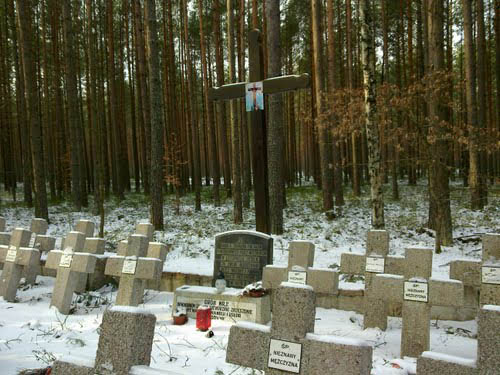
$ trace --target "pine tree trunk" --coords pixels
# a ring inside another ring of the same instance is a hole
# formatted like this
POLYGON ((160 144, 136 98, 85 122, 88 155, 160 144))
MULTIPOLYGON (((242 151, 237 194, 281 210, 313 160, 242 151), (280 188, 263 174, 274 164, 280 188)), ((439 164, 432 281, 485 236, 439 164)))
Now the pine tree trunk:
POLYGON ((26 86, 27 102, 27 109, 31 133, 31 144, 35 189, 35 217, 43 218, 48 220, 47 196, 46 195, 45 174, 40 117, 40 111, 38 99, 36 70, 34 58, 34 49, 33 38, 34 34, 32 28, 32 16, 31 12, 32 6, 31 1, 27 0, 17 0, 18 19, 20 27, 19 32, 20 32, 19 39, 22 53, 24 69, 24 81, 26 86))
MULTIPOLYGON (((283 172, 285 163, 284 158, 284 137, 283 114, 283 94, 268 95, 268 130, 267 135, 268 157, 268 178, 269 186, 271 233, 278 234, 283 234, 283 202, 284 176, 283 172)), ((266 16, 268 31, 266 35, 268 49, 268 78, 281 76, 281 56, 280 7, 279 0, 266 0, 266 16)))
POLYGON ((466 71, 466 87, 467 109, 467 122, 469 129, 469 183, 471 198, 471 208, 477 210, 483 208, 481 202, 480 169, 480 160, 478 147, 477 120, 476 72, 475 55, 475 51, 473 38, 472 7, 473 0, 462 0, 462 5, 464 21, 464 32, 466 71))
POLYGON ((322 45, 321 18, 321 10, 320 12, 321 2, 318 0, 311 0, 312 14, 313 55, 315 74, 314 73, 315 89, 315 97, 317 113, 318 118, 315 119, 318 136, 320 159, 321 183, 323 202, 323 209, 327 214, 333 209, 332 188, 332 177, 333 168, 328 130, 329 130, 326 121, 321 121, 321 117, 324 113, 325 108, 323 94, 324 96, 324 83, 322 66, 321 61, 322 45))
POLYGON ((155 0, 147 0, 145 3, 145 11, 148 31, 147 36, 149 51, 148 61, 149 75, 151 121, 151 222, 156 230, 163 230, 163 177, 164 131, 162 101, 162 88, 160 74, 158 43, 156 11, 155 0))
POLYGON ((372 61, 374 57, 372 28, 373 16, 369 0, 360 0, 361 27, 361 54, 363 70, 364 86, 365 112, 366 117, 365 122, 367 136, 368 154, 368 166, 370 178, 371 190, 372 220, 372 227, 376 229, 384 228, 384 204, 382 188, 382 179, 380 159, 379 130, 376 121, 377 108, 376 105, 375 76, 374 67, 372 61))
POLYGON ((215 206, 220 206, 220 195, 219 191, 220 181, 220 174, 216 143, 213 108, 212 102, 208 99, 208 91, 211 85, 208 77, 209 66, 207 62, 207 56, 205 36, 203 25, 203 5, 202 0, 198 0, 200 31, 200 42, 203 78, 204 86, 204 94, 207 130, 208 135, 207 140, 209 152, 210 163, 212 171, 213 183, 213 197, 215 206))
MULTIPOLYGON (((434 220, 429 220, 435 224, 437 252, 440 245, 449 246, 453 241, 450 203, 449 180, 449 175, 447 166, 448 154, 448 145, 446 141, 446 130, 440 123, 446 120, 446 111, 438 99, 434 98, 429 102, 429 115, 435 136, 434 142, 429 145, 430 158, 429 179, 429 188, 430 198, 434 203, 434 220)), ((444 13, 443 0, 430 0, 427 5, 428 37, 429 50, 428 52, 431 74, 445 70, 444 51, 444 45, 443 22, 444 13)))

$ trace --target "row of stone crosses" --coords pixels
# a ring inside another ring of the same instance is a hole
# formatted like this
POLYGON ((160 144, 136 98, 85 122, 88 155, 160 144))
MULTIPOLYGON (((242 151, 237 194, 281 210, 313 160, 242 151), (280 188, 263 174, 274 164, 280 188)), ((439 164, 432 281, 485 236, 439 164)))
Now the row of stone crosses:
MULTIPOLYGON (((340 274, 364 275, 365 282, 363 302, 364 328, 377 327, 385 331, 391 306, 398 306, 402 317, 401 356, 417 357, 417 375, 448 374, 500 374, 500 234, 483 235, 482 261, 458 260, 450 262, 450 280, 432 278, 432 248, 407 248, 404 256, 389 256, 389 234, 385 231, 371 231, 367 233, 366 254, 342 253, 340 274), (478 353, 475 361, 429 351, 431 309, 448 307, 464 312, 464 316, 478 314, 478 353)), ((256 262, 263 285, 270 293, 262 298, 244 298, 240 289, 230 288, 218 296, 210 286, 181 286, 175 291, 173 311, 184 305, 192 315, 198 306, 209 301, 216 318, 235 321, 230 331, 226 357, 227 362, 263 371, 267 374, 323 374, 327 368, 329 374, 370 374, 372 366, 372 347, 361 340, 314 334, 316 306, 342 308, 339 284, 339 271, 313 267, 314 244, 307 241, 292 241, 289 246, 288 267, 261 264, 248 249, 261 249, 252 242, 267 241, 271 249, 264 257, 269 264, 272 260, 272 238, 261 233, 246 231, 234 231, 216 236, 215 276, 221 269, 236 280, 251 273, 243 267, 256 262), (237 238, 231 243, 221 247, 223 238, 237 238), (272 306, 272 326, 265 325, 270 319, 272 306), (246 240, 252 244, 241 247, 246 240), (228 248, 236 256, 231 258, 228 248)), ((5 220, 0 217, 0 265, 4 265, 0 280, 0 296, 13 303, 22 277, 26 284, 34 283, 42 265, 57 272, 51 303, 63 314, 69 314, 73 293, 101 287, 109 275, 120 280, 115 306, 107 309, 103 317, 96 359, 87 362, 73 358, 60 359, 54 363, 52 374, 175 374, 149 368, 156 316, 135 307, 142 303, 146 280, 160 281, 168 248, 163 244, 152 241, 154 228, 149 224, 138 224, 134 235, 118 244, 116 255, 104 255, 104 239, 94 238, 94 223, 82 219, 61 242, 60 250, 54 250, 56 239, 45 234, 49 225, 42 219, 33 219, 30 230, 16 228, 10 233, 5 232, 5 220)))

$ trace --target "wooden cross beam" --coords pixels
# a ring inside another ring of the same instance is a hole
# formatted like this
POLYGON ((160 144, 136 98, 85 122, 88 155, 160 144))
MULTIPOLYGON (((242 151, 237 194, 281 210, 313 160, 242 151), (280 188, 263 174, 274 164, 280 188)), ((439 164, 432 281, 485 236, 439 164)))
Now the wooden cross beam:
MULTIPOLYGON (((256 219, 256 230, 265 233, 270 233, 269 209, 268 176, 267 163, 267 147, 265 111, 251 111, 252 139, 252 164, 254 183, 254 192, 256 219)), ((250 82, 263 82, 263 94, 273 94, 310 87, 310 78, 306 73, 299 76, 287 76, 264 79, 264 66, 261 31, 257 30, 252 30, 249 34, 249 78, 250 82)), ((211 88, 209 92, 209 100, 230 100, 245 97, 246 91, 245 89, 247 82, 242 82, 211 88)))

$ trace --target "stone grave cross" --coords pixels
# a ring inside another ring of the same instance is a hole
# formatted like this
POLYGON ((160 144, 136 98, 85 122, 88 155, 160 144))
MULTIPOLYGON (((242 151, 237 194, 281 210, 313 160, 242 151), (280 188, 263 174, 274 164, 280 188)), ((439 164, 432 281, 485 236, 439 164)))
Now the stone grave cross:
POLYGON ((0 232, 4 232, 6 227, 6 222, 5 218, 1 217, 0 218, 0 232))
POLYGON ((364 329, 377 327, 386 331, 387 325, 388 308, 386 302, 374 298, 373 283, 373 277, 379 273, 396 274, 400 276, 403 272, 404 257, 392 257, 388 256, 389 248, 389 233, 384 230, 372 230, 367 233, 366 250, 365 254, 342 253, 340 272, 346 274, 364 275, 365 279, 364 298, 364 329))
MULTIPOLYGON (((256 230, 265 233, 270 233, 269 210, 269 202, 267 170, 267 149, 265 112, 261 110, 251 111, 252 141, 252 165, 254 180, 254 192, 256 219, 256 230)), ((249 43, 249 79, 251 83, 263 81, 263 94, 272 94, 304 88, 310 87, 310 77, 306 74, 298 76, 287 76, 264 79, 264 63, 261 32, 258 30, 251 30, 248 37, 249 43)), ((244 98, 246 94, 246 82, 242 83, 235 83, 215 88, 211 88, 209 92, 209 100, 228 100, 240 98, 244 98)))
POLYGON ((16 228, 12 233, 9 247, 4 246, 0 246, 0 256, 4 261, 4 267, 0 279, 0 294, 7 302, 14 302, 17 292, 18 286, 23 275, 23 271, 31 272, 31 269, 36 267, 40 259, 39 250, 32 248, 28 248, 31 235, 30 231, 20 228, 16 228))
POLYGON ((480 310, 478 315, 477 360, 461 358, 454 356, 429 351, 423 353, 417 360, 417 375, 445 375, 449 374, 466 375, 491 375, 498 374, 500 367, 500 341, 498 338, 498 333, 500 325, 500 306, 496 305, 485 305, 480 310))
POLYGON ((402 314, 401 356, 417 357, 423 352, 429 349, 430 341, 430 312, 433 305, 458 307, 463 305, 464 295, 463 283, 456 280, 440 280, 431 278, 433 250, 429 248, 407 248, 405 254, 404 276, 385 274, 377 274, 373 279, 373 297, 382 301, 403 303, 402 314))
POLYGON ((71 231, 66 238, 64 251, 58 250, 54 250, 49 253, 46 263, 46 268, 57 269, 57 276, 52 295, 51 306, 55 306, 61 313, 66 315, 70 313, 71 303, 73 294, 76 290, 82 274, 89 274, 93 272, 95 268, 97 259, 96 255, 104 253, 104 239, 94 238, 85 239, 85 235, 81 232, 71 231), (86 246, 86 241, 91 241, 92 246, 86 246))
POLYGON ((315 294, 311 286, 295 284, 286 282, 281 284, 276 290, 274 309, 271 327, 253 323, 239 322, 231 326, 226 356, 226 362, 264 371, 266 375, 277 375, 287 373, 293 374, 324 375, 327 368, 329 375, 370 375, 372 364, 372 348, 365 342, 348 338, 314 334, 315 316, 315 294))
POLYGON ((289 243, 288 267, 269 265, 265 266, 263 272, 263 287, 268 290, 275 290, 284 281, 312 286, 316 294, 317 304, 319 295, 334 295, 338 294, 338 273, 330 269, 313 268, 315 249, 314 243, 308 241, 293 241, 289 243))
POLYGON ((118 255, 109 257, 106 265, 105 274, 116 277, 120 277, 119 289, 116 299, 116 305, 138 306, 142 301, 145 286, 144 280, 156 280, 161 276, 163 263, 160 259, 147 257, 149 239, 144 235, 134 234, 128 237, 126 252, 122 255, 118 255))
POLYGON ((485 234, 482 239, 483 245, 482 259, 481 276, 480 303, 482 305, 500 305, 500 234, 485 234))

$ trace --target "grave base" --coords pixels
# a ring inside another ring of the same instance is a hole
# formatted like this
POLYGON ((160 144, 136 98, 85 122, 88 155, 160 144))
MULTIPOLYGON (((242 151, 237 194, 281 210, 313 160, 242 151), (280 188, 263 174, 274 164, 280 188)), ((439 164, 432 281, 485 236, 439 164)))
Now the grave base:
POLYGON ((257 298, 248 297, 240 295, 242 289, 228 288, 221 294, 216 294, 216 289, 212 287, 183 285, 185 286, 177 288, 174 294, 173 311, 179 308, 185 308, 188 316, 195 319, 198 306, 205 304, 210 306, 212 311, 211 314, 212 320, 223 320, 232 322, 239 321, 248 321, 256 323, 265 324, 271 320, 270 307, 270 299, 269 295, 257 298))

